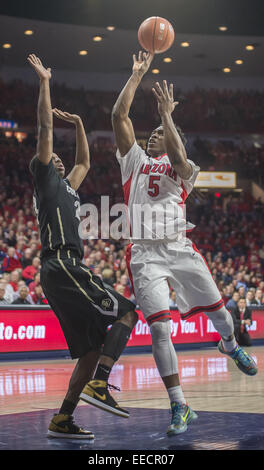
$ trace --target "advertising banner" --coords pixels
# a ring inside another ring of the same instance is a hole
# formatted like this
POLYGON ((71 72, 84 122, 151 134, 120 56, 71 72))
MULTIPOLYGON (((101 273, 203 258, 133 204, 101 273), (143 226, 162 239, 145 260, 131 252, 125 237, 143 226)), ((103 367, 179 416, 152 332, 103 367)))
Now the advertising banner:
POLYGON ((234 172, 211 172, 201 171, 198 175, 194 185, 195 187, 206 188, 236 188, 236 173, 234 172))
MULTIPOLYGON (((58 320, 52 310, 48 307, 36 307, 27 308, 1 308, 0 315, 0 353, 13 352, 67 350, 67 345, 58 320)), ((171 337, 174 344, 186 344, 216 342, 221 338, 214 328, 212 323, 204 313, 195 315, 187 320, 181 320, 178 311, 171 311, 171 337)), ((135 327, 132 332, 127 345, 129 347, 152 345, 149 326, 143 316, 142 312, 138 311, 139 319, 135 327)), ((264 338, 264 310, 256 310, 252 311, 253 323, 249 331, 251 338, 256 339, 264 338)))

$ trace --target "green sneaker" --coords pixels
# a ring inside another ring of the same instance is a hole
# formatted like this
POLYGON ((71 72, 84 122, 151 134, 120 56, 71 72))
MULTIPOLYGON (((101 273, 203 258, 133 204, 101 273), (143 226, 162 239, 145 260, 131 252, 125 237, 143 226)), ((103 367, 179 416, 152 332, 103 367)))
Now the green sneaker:
POLYGON ((187 430, 187 425, 189 424, 198 418, 198 416, 188 405, 183 403, 173 402, 171 405, 172 412, 172 416, 171 425, 168 427, 167 434, 169 436, 182 433, 187 430))
POLYGON ((253 358, 238 345, 236 347, 233 351, 229 352, 225 351, 222 344, 222 340, 218 344, 218 350, 223 354, 225 354, 231 357, 234 361, 238 368, 244 373, 251 376, 256 375, 258 371, 257 366, 253 358))

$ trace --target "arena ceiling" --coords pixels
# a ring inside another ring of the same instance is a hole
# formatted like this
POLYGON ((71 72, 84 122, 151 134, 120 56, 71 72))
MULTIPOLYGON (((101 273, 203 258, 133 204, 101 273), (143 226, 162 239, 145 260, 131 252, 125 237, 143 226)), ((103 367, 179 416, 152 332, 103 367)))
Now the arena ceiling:
POLYGON ((140 21, 150 16, 162 16, 173 22, 178 33, 205 34, 219 34, 217 27, 222 24, 228 25, 230 35, 264 36, 263 15, 264 11, 263 0, 132 0, 30 0, 13 0, 9 2, 1 2, 0 13, 5 15, 63 23, 100 27, 104 27, 113 23, 118 29, 136 29, 140 21))
POLYGON ((27 54, 33 52, 41 56, 47 65, 65 70, 76 70, 84 72, 127 73, 131 68, 131 58, 133 53, 139 49, 137 30, 142 21, 149 16, 161 16, 167 18, 174 26, 176 35, 175 42, 167 53, 156 55, 152 67, 159 69, 162 75, 207 76, 218 76, 223 74, 223 68, 231 68, 227 76, 244 77, 259 77, 264 75, 263 53, 264 49, 264 1, 258 0, 119 0, 14 0, 5 4, 1 1, 0 12, 0 60, 2 66, 24 66, 27 54), (93 41, 93 36, 101 36, 102 40, 98 43, 93 41), (35 34, 25 35, 24 30, 32 30, 35 34), (172 59, 170 63, 163 63, 165 56, 172 59), (253 45, 254 49, 250 51, 245 49, 246 45, 253 45), (227 31, 220 31, 218 26, 227 26, 227 31), (182 47, 181 42, 188 42, 190 47, 182 47), (88 51, 86 55, 79 55, 80 50, 88 51), (3 44, 11 44, 11 48, 2 48, 3 44), (108 31, 107 26, 115 26, 113 31, 108 31), (243 64, 236 64, 235 60, 242 60, 243 64))

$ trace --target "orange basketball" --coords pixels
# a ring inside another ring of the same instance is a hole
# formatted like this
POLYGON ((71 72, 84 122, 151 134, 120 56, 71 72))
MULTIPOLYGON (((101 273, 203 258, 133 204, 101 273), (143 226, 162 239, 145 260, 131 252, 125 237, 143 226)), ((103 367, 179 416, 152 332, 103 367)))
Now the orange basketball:
POLYGON ((164 18, 158 17, 151 17, 143 21, 138 30, 138 39, 141 46, 147 51, 153 53, 161 53, 167 51, 172 45, 174 41, 175 35, 174 30, 170 22, 164 18))

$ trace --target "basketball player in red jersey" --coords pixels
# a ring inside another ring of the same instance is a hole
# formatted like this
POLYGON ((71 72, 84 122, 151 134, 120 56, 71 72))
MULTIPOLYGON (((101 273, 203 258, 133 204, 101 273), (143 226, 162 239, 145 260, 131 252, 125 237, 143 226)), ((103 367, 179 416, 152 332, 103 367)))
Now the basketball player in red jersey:
POLYGON ((129 112, 136 91, 143 77, 148 70, 153 59, 153 54, 139 52, 138 57, 133 56, 132 74, 120 94, 113 108, 112 115, 112 123, 117 145, 117 159, 120 165, 124 195, 130 219, 131 242, 127 249, 127 263, 137 302, 150 327, 153 355, 161 377, 167 390, 171 404, 172 418, 167 434, 172 435, 184 432, 197 415, 186 402, 179 378, 177 356, 171 340, 171 332, 169 302, 169 285, 176 291, 177 303, 181 317, 186 320, 196 313, 205 312, 221 336, 218 348, 220 352, 229 355, 243 372, 249 375, 255 375, 258 369, 252 358, 237 345, 234 334, 234 327, 232 317, 225 307, 222 298, 205 261, 193 242, 184 236, 185 232, 192 230, 193 225, 185 222, 184 202, 192 190, 200 168, 187 158, 185 147, 179 130, 174 125, 172 114, 177 104, 173 96, 173 86, 164 81, 162 87, 156 82, 153 92, 156 99, 161 122, 160 126, 152 132, 147 147, 147 153, 137 144, 129 112), (140 204, 156 210, 158 222, 154 231, 152 225, 138 216, 140 204), (159 217, 165 209, 165 219, 159 217))

